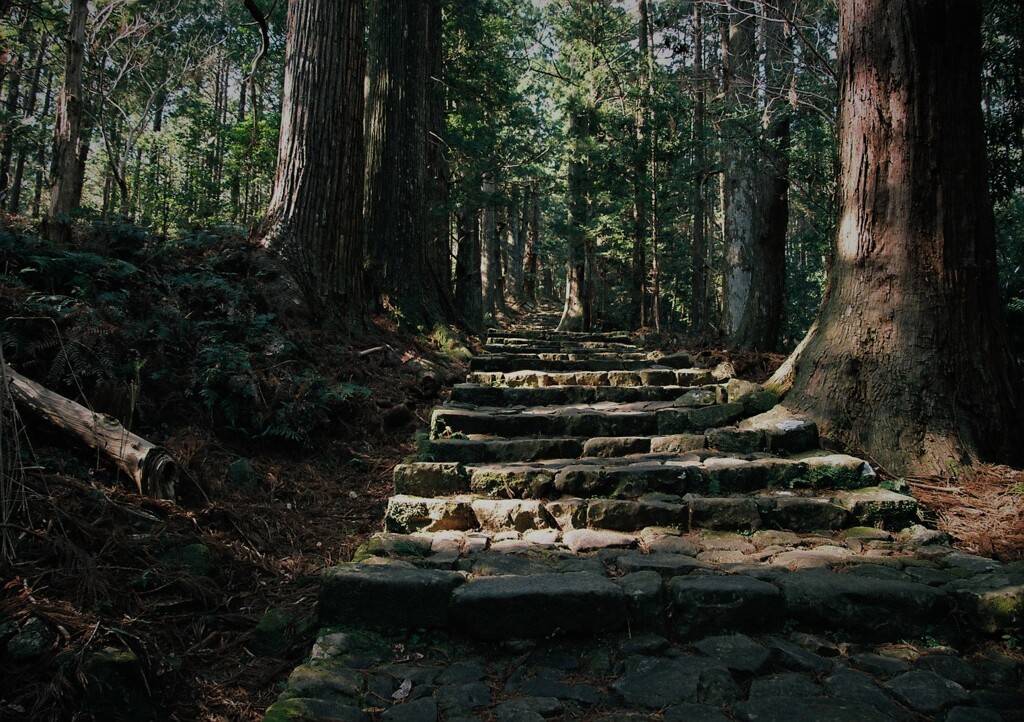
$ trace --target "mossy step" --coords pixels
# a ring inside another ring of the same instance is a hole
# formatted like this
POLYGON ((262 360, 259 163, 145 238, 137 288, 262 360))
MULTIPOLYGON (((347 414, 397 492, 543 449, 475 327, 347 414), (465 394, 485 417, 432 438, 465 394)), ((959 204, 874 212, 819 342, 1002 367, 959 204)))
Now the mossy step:
MULTIPOLYGON (((821 453, 798 458, 779 458, 767 454, 733 455, 701 450, 679 454, 686 445, 698 446, 701 437, 657 437, 655 452, 624 457, 598 457, 535 459, 523 462, 490 461, 483 453, 478 462, 420 462, 398 465, 393 473, 397 493, 435 495, 466 492, 513 498, 552 498, 566 494, 631 499, 650 493, 744 494, 760 489, 849 491, 874 485, 875 475, 868 463, 847 455, 821 453)), ((583 448, 594 440, 548 440, 554 442, 575 442, 583 448)))
POLYGON ((687 355, 678 355, 666 356, 653 360, 646 358, 594 358, 575 360, 547 360, 532 354, 518 355, 495 355, 475 356, 470 359, 470 372, 510 372, 527 370, 532 371, 567 372, 580 371, 642 371, 652 369, 682 369, 692 366, 692 359, 687 355))
POLYGON ((488 386, 523 387, 575 386, 605 387, 672 386, 700 386, 724 379, 717 379, 712 371, 705 369, 678 369, 652 368, 648 365, 634 370, 584 371, 521 370, 517 371, 471 372, 466 379, 470 383, 488 386))
POLYGON ((554 341, 549 342, 525 340, 521 341, 499 341, 488 338, 483 349, 489 353, 533 353, 548 352, 575 353, 638 352, 642 350, 634 344, 628 343, 600 342, 567 342, 563 343, 554 341))
POLYGON ((627 333, 621 332, 562 332, 544 329, 514 328, 510 330, 500 329, 488 329, 487 338, 500 341, 519 340, 525 341, 534 340, 564 342, 604 342, 631 343, 632 339, 627 333))
MULTIPOLYGON (((1016 622, 1004 616, 979 618, 976 612, 986 592, 1002 580, 1012 589, 1024 585, 1024 564, 1006 565, 955 552, 943 544, 921 545, 911 540, 916 531, 898 539, 876 529, 856 529, 827 536, 764 531, 745 536, 725 534, 675 535, 669 530, 649 528, 636 535, 573 529, 559 543, 527 541, 532 535, 385 534, 371 540, 357 552, 360 562, 329 568, 321 578, 319 613, 322 625, 344 624, 393 629, 424 627, 450 629, 487 640, 546 637, 557 631, 589 635, 628 624, 631 629, 655 628, 684 637, 727 629, 756 632, 780 629, 843 632, 852 639, 898 641, 922 634, 952 640, 963 634, 1017 632, 1016 622), (592 597, 600 608, 592 614, 585 601, 592 597), (989 567, 977 568, 977 561, 988 561, 989 567)), ((1020 599, 1009 602, 1019 613, 1020 599)))
POLYGON ((551 530, 562 533, 577 529, 595 529, 619 532, 638 532, 647 527, 664 527, 682 530, 704 529, 752 532, 761 529, 779 529, 796 532, 833 531, 855 526, 877 526, 897 530, 911 526, 918 519, 918 507, 914 498, 877 488, 813 494, 763 490, 746 496, 648 495, 636 500, 568 497, 547 501, 540 499, 499 499, 466 494, 443 497, 422 497, 399 495, 390 498, 385 516, 385 529, 397 533, 486 530, 491 532, 551 530))
MULTIPOLYGON (((435 408, 431 417, 430 434, 432 439, 447 438, 460 434, 487 434, 509 438, 526 436, 573 437, 652 436, 691 433, 703 433, 708 430, 727 426, 752 415, 752 410, 737 402, 724 404, 690 405, 690 400, 684 398, 676 402, 648 402, 621 405, 611 404, 556 407, 532 407, 521 409, 443 406, 435 408)), ((766 445, 764 429, 735 429, 717 434, 717 444, 728 444, 752 451, 760 450, 766 445)))
POLYGON ((545 459, 576 458, 582 454, 584 440, 579 438, 527 438, 460 438, 428 440, 425 444, 423 451, 425 457, 438 462, 457 462, 466 463, 532 461, 545 459))
POLYGON ((543 406, 599 403, 606 402, 629 403, 649 401, 671 401, 698 387, 673 385, 661 386, 567 386, 521 387, 513 388, 466 383, 456 385, 452 390, 450 401, 456 403, 486 406, 543 406))
POLYGON ((651 359, 650 354, 637 349, 622 351, 590 350, 561 350, 557 349, 549 350, 529 348, 520 349, 512 347, 500 352, 490 351, 489 355, 476 358, 487 359, 491 358, 500 359, 510 359, 518 361, 539 361, 543 362, 560 361, 634 361, 645 360, 652 364, 658 363, 656 359, 651 359))

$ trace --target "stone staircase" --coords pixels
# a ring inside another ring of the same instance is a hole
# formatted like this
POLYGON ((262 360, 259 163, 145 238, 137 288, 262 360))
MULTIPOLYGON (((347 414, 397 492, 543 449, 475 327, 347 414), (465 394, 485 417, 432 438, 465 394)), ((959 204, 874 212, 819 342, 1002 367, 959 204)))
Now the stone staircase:
MULTIPOLYGON (((650 634, 673 664, 690 644, 719 649, 696 657, 742 655, 735 647, 753 646, 768 655, 757 670, 793 671, 779 659, 820 658, 823 633, 872 644, 922 638, 960 645, 975 635, 1019 628, 1024 568, 952 551, 943 535, 922 525, 919 506, 901 482, 880 483, 869 462, 821 449, 815 424, 790 414, 761 386, 733 377, 732 367, 697 368, 688 354, 645 353, 621 333, 556 333, 557 312, 546 310, 508 331, 492 331, 483 356, 472 358, 468 383, 456 386, 449 401, 432 412, 429 437, 419 443, 419 459, 398 465, 382 531, 360 548, 352 563, 328 569, 322 576, 318 615, 329 640, 335 625, 383 630, 437 629, 458 639, 503 642, 505 651, 530 640, 592 639, 650 634), (757 643, 746 634, 797 634, 757 643)), ((671 704, 674 695, 647 697, 633 687, 666 665, 646 651, 601 674, 623 687, 599 703, 570 705, 555 693, 550 714, 531 708, 496 716, 501 719, 576 718, 604 705, 613 719, 654 719, 649 698, 671 704)), ((801 717, 784 704, 743 713, 738 693, 696 719, 724 719, 723 710, 740 719, 908 719, 925 708, 895 697, 899 715, 861 704, 825 704, 817 716, 801 717)), ((471 719, 470 710, 494 707, 491 693, 486 704, 448 705, 383 695, 373 713, 388 719, 471 719)), ((325 685, 322 672, 340 653, 316 655, 313 662, 297 671, 278 711, 325 685)), ((988 719, 968 696, 941 703, 939 712, 961 706, 976 715, 956 719, 988 719)), ((368 719, 353 695, 345 694, 352 719, 368 719)), ((724 669, 743 684, 754 671, 738 672, 725 663, 724 669)), ((943 684, 928 677, 933 693, 943 684)), ((697 694, 682 702, 707 702, 697 694)))

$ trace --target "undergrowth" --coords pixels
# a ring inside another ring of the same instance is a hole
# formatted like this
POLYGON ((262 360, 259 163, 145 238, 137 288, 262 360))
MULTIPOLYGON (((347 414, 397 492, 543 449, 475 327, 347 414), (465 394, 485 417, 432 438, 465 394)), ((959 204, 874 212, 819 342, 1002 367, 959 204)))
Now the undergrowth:
POLYGON ((73 248, 60 248, 10 224, 0 228, 0 354, 14 369, 62 395, 117 418, 134 432, 170 450, 188 474, 177 504, 134 495, 111 465, 34 418, 23 418, 0 388, 0 500, 2 535, 0 606, 0 719, 111 719, 258 720, 276 693, 276 686, 306 651, 318 570, 347 559, 358 544, 379 527, 393 465, 412 451, 412 429, 424 421, 439 389, 465 372, 444 353, 459 343, 454 336, 440 344, 399 335, 386 319, 373 319, 375 329, 357 338, 311 326, 289 307, 276 266, 230 229, 198 231, 173 239, 156 238, 129 223, 79 226, 73 248), (114 697, 109 665, 127 660, 142 701, 129 712, 109 712, 102 701, 114 697), (257 637, 269 611, 290 621, 288 633, 276 647, 257 637), (384 346, 388 353, 360 354, 360 350, 384 346))

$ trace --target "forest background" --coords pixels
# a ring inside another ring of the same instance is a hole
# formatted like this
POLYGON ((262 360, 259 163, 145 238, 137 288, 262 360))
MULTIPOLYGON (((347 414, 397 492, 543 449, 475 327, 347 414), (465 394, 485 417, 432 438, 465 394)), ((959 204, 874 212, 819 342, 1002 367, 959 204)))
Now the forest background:
MULTIPOLYGON (((288 3, 223 0, 0 0, 0 159, 1 355, 17 369, 168 447, 187 469, 179 506, 137 500, 99 483, 118 476, 100 460, 69 452, 61 438, 27 431, 4 398, 4 561, 4 641, 31 615, 47 619, 56 636, 52 652, 16 666, 25 681, 4 712, 29 714, 76 706, 85 694, 78 675, 105 644, 134 650, 151 686, 183 708, 183 718, 256 715, 302 643, 313 570, 345 553, 377 523, 388 469, 411 448, 401 446, 443 385, 455 380, 477 332, 541 301, 564 303, 570 327, 634 330, 652 344, 775 353, 791 351, 815 319, 832 259, 838 213, 838 9, 830 0, 600 1, 451 0, 367 5, 367 116, 388 103, 381 69, 402 66, 419 89, 413 121, 396 136, 410 157, 385 153, 382 137, 367 123, 366 242, 360 241, 358 313, 333 318, 321 296, 289 281, 272 255, 258 251, 274 201, 286 71, 288 3), (289 642, 261 649, 257 623, 283 608, 289 642), (760 238, 778 262, 767 262, 735 239, 760 238), (78 73, 78 102, 61 104, 61 89, 78 73), (413 207, 399 206, 384 190, 408 188, 413 207), (750 312, 738 289, 764 289, 750 312), (408 255, 418 258, 414 270, 390 264, 408 255), (174 622, 154 631, 151 619, 174 622), (243 653, 260 660, 239 667, 243 653)), ((1013 0, 984 0, 982 77, 990 191, 995 211, 1000 293, 1017 357, 1024 347, 1024 10, 1013 0)), ((781 356, 736 356, 767 373, 781 356)), ((327 46, 345 38, 322 34, 327 46)))

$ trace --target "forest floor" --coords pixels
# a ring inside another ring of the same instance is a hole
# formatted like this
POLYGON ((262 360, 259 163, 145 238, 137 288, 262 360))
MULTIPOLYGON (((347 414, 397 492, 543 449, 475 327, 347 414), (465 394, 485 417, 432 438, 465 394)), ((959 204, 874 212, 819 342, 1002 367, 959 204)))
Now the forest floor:
MULTIPOLYGON (((176 247, 173 260, 143 242, 144 252, 118 252, 108 237, 84 259, 13 232, 0 236, 3 353, 16 368, 106 411, 126 407, 139 422, 136 431, 165 446, 189 472, 177 504, 136 496, 108 465, 33 422, 3 408, 3 586, 0 601, 0 719, 117 719, 104 713, 103 649, 134 654, 131 669, 152 700, 155 719, 258 721, 311 643, 319 570, 349 559, 354 547, 380 528, 394 464, 416 453, 416 433, 427 426, 430 410, 465 373, 464 358, 478 341, 449 331, 407 334, 382 317, 358 337, 340 338, 316 331, 301 319, 282 321, 257 337, 236 338, 218 323, 268 325, 261 292, 266 276, 238 238, 219 238, 176 247), (89 282, 74 272, 89 262, 97 266, 89 282), (274 357, 265 349, 292 344, 287 358, 274 357), (136 384, 112 384, 123 367, 136 384), (331 394, 311 380, 316 375, 332 380, 331 394), (30 627, 39 634, 36 645, 24 645, 30 627), (260 427, 246 422, 261 415, 260 427)), ((914 491, 963 548, 1008 560, 1024 558, 1024 473, 987 466, 958 480, 914 479, 914 491)), ((764 379, 783 358, 755 354, 730 357, 739 372, 764 379)), ((690 345, 686 339, 648 336, 647 341, 669 350, 690 345)), ((724 360, 725 351, 706 350, 705 354, 724 360)))

